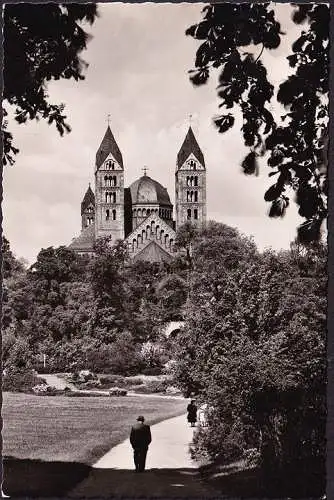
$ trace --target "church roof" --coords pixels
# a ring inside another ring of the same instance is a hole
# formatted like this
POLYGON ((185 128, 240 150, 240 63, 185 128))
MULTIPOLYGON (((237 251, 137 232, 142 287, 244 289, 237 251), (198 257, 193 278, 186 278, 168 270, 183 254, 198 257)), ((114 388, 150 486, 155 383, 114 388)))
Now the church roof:
POLYGON ((171 205, 170 198, 167 189, 158 182, 146 175, 144 175, 132 183, 130 187, 132 203, 132 205, 139 204, 151 203, 163 205, 171 205))
POLYGON ((202 165, 205 166, 204 157, 202 152, 198 144, 192 129, 190 126, 189 129, 182 145, 177 156, 177 168, 180 168, 192 153, 202 165))
POLYGON ((92 251, 95 241, 95 225, 94 223, 83 229, 79 236, 72 241, 68 248, 72 250, 81 251, 92 251))
POLYGON ((86 208, 91 204, 94 206, 95 206, 95 196, 89 184, 89 186, 85 194, 81 204, 81 215, 82 215, 86 208))
POLYGON ((122 155, 114 137, 111 130, 109 124, 106 131, 106 132, 98 150, 96 154, 96 167, 99 168, 106 159, 110 153, 111 153, 120 166, 123 168, 123 162, 122 155))
POLYGON ((150 243, 135 255, 134 260, 135 261, 139 260, 143 260, 151 262, 169 262, 174 258, 155 241, 151 241, 150 243))

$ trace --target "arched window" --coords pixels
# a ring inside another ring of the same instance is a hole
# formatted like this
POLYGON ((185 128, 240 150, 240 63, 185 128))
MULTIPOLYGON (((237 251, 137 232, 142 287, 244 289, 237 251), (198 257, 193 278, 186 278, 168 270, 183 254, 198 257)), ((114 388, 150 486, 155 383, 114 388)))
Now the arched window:
POLYGON ((150 209, 147 209, 147 216, 150 215, 150 209))
POLYGON ((112 212, 113 220, 116 220, 116 209, 113 209, 112 212))
POLYGON ((198 186, 198 178, 196 175, 194 178, 194 186, 198 186))
POLYGON ((114 193, 116 192, 112 193, 113 203, 116 203, 116 193, 114 193))
POLYGON ((146 210, 144 207, 142 211, 142 216, 145 217, 146 217, 146 210))
POLYGON ((110 210, 108 209, 106 209, 106 220, 108 221, 110 218, 110 210))
POLYGON ((117 186, 117 180, 116 176, 113 176, 112 179, 113 183, 112 184, 113 186, 117 186))
POLYGON ((141 209, 138 209, 137 212, 137 217, 141 217, 142 215, 142 213, 141 209))
POLYGON ((196 190, 194 193, 194 201, 197 202, 198 200, 198 193, 196 190))
POLYGON ((198 218, 198 209, 194 209, 194 219, 197 220, 198 218))
POLYGON ((191 209, 187 209, 187 219, 190 220, 191 218, 191 209))

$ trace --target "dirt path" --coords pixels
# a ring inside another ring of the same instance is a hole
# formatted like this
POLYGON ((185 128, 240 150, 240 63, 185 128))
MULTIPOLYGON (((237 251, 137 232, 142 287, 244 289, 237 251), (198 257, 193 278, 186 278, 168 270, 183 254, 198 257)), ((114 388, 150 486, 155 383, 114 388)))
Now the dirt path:
POLYGON ((200 481, 197 466, 189 457, 189 444, 192 440, 193 430, 186 421, 186 416, 182 415, 162 422, 151 427, 152 441, 147 456, 146 471, 142 474, 135 473, 134 469, 131 446, 128 440, 113 448, 95 464, 89 476, 70 493, 67 497, 124 497, 128 498, 145 497, 193 497, 210 498, 217 497, 217 492, 213 491, 200 481))

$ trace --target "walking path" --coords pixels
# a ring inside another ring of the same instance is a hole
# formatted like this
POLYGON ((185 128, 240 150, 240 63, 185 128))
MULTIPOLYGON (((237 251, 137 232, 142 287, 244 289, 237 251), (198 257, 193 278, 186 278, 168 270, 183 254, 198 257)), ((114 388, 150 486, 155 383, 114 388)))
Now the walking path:
POLYGON ((186 416, 182 415, 162 422, 151 427, 152 439, 148 452, 146 464, 146 471, 142 474, 135 473, 134 469, 132 449, 128 439, 112 449, 97 462, 95 463, 89 476, 66 496, 71 497, 124 497, 129 498, 148 497, 193 497, 210 498, 217 497, 217 493, 213 491, 201 482, 196 464, 191 459, 189 453, 189 445, 193 436, 193 430, 186 421, 186 416))
POLYGON ((67 387, 68 387, 72 390, 76 390, 75 386, 69 382, 64 378, 60 377, 55 374, 39 374, 39 377, 43 378, 49 386, 54 387, 59 390, 63 390, 67 387))
MULTIPOLYGON (((151 427, 152 443, 148 452, 146 464, 146 469, 159 468, 197 468, 197 465, 191 460, 189 452, 189 444, 192 440, 194 428, 189 427, 186 421, 186 417, 182 415, 164 421, 151 427)), ((134 466, 131 446, 128 439, 125 441, 113 448, 96 463, 93 468, 111 469, 133 470, 134 466)))

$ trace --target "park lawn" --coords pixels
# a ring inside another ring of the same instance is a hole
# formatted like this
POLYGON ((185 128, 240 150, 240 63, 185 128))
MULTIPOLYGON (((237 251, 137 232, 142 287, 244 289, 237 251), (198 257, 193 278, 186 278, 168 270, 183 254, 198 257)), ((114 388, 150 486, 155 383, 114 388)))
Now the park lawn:
POLYGON ((3 456, 21 459, 37 459, 49 461, 77 462, 91 466, 111 448, 121 442, 129 436, 129 431, 139 413, 145 416, 147 423, 152 424, 185 413, 186 402, 182 399, 160 397, 140 396, 112 397, 77 397, 73 398, 62 396, 45 397, 16 393, 3 393, 2 415, 3 419, 3 456))

